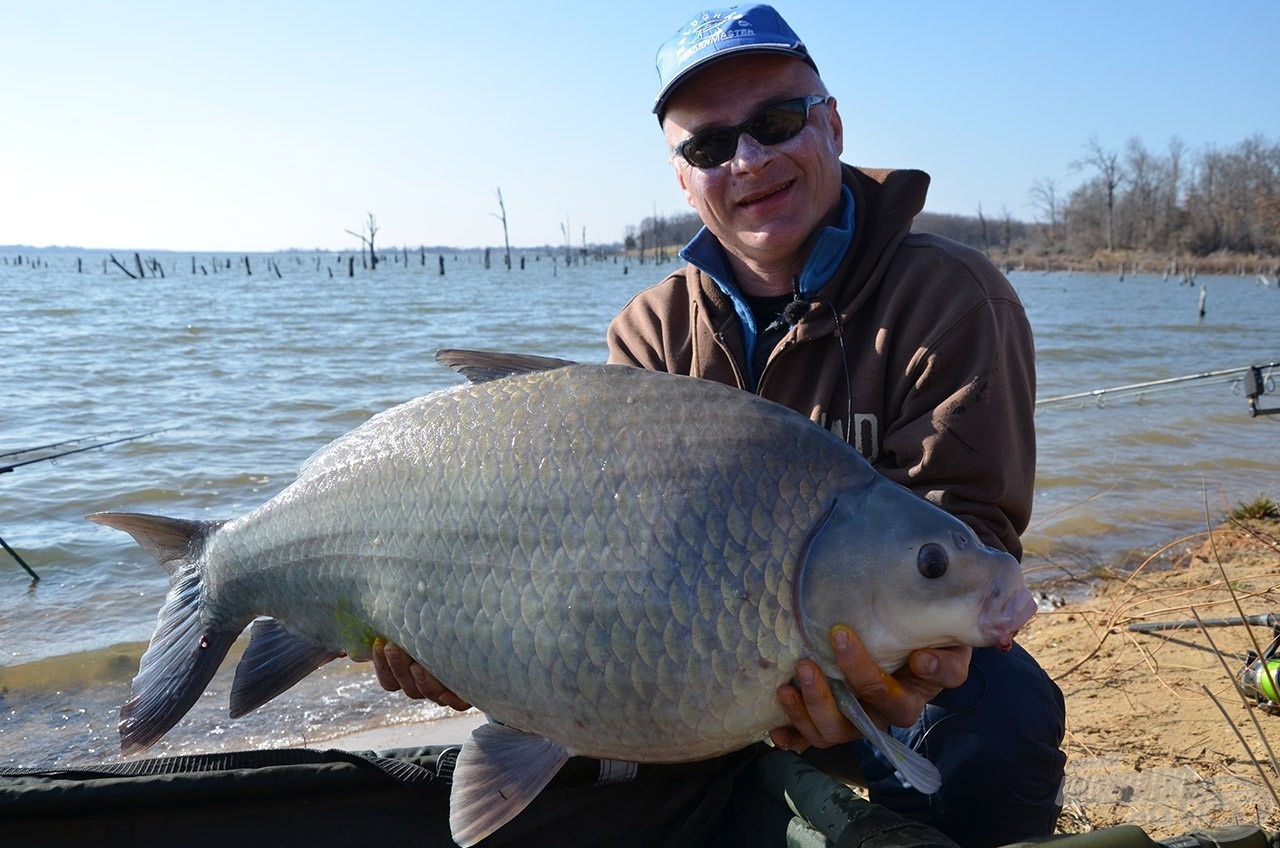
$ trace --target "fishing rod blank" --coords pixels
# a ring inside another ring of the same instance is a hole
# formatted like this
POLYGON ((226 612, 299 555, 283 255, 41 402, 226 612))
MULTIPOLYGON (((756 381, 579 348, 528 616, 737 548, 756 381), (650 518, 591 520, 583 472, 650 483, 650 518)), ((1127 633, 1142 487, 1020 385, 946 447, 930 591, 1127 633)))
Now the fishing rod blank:
MULTIPOLYGON (((13 463, 6 466, 0 466, 0 473, 10 472, 19 467, 50 460, 111 445, 138 439, 176 428, 171 427, 158 429, 61 452, 13 463)), ((12 456, 39 450, 44 448, 31 448, 6 454, 2 456, 12 456)), ((62 444, 68 444, 85 440, 83 439, 75 439, 44 446, 46 448, 62 444)))

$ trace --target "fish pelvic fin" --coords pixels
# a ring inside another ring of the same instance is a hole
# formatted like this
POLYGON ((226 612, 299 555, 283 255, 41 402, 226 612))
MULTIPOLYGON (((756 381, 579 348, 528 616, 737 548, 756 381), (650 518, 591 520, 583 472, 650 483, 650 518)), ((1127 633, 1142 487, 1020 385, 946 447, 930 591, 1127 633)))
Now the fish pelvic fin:
POLYGON ((933 794, 941 787, 941 776, 934 764, 893 736, 883 731, 873 723, 858 700, 842 681, 828 680, 839 709, 864 735, 870 744, 886 757, 906 782, 923 794, 933 794))
POLYGON ((450 802, 450 828, 454 841, 464 848, 476 844, 518 815, 546 786, 569 758, 569 752, 560 744, 541 736, 524 732, 490 721, 474 730, 463 745, 454 771, 450 802))
POLYGON ((254 622, 250 635, 250 642, 237 666, 230 697, 230 717, 237 718, 255 709, 290 688, 319 667, 341 656, 339 652, 294 633, 276 619, 260 618, 254 622))
POLYGON ((126 513, 100 513, 88 516, 89 520, 127 532, 170 572, 170 589, 158 616, 157 625, 132 684, 130 699, 121 709, 119 728, 122 753, 132 754, 149 748, 184 716, 204 690, 244 625, 214 627, 208 620, 203 608, 202 573, 199 557, 204 538, 222 522, 202 522, 126 513))

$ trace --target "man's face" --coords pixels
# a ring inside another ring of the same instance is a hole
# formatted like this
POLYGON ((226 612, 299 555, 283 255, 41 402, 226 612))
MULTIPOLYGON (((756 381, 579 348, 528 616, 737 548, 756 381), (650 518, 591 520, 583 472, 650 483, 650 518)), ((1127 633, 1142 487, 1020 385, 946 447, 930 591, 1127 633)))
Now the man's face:
POLYGON ((739 124, 769 106, 788 99, 823 93, 816 73, 804 62, 790 57, 755 54, 721 60, 699 72, 677 90, 669 102, 662 124, 677 177, 689 203, 728 252, 757 270, 799 272, 816 231, 834 221, 841 185, 839 158, 843 143, 842 125, 833 100, 810 107, 808 125, 795 138, 766 147, 744 132, 739 139, 735 154, 728 162, 709 168, 694 167, 673 149, 696 132, 739 124))

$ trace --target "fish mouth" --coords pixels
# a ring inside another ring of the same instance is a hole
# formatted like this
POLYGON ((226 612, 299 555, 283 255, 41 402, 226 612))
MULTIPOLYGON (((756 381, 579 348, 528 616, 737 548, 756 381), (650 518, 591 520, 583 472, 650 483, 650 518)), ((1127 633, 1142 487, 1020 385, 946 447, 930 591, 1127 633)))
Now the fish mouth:
POLYGON ((1015 636, 1038 610, 1033 594, 1023 585, 994 611, 984 612, 980 623, 981 631, 987 645, 997 647, 1004 653, 1012 649, 1015 636))

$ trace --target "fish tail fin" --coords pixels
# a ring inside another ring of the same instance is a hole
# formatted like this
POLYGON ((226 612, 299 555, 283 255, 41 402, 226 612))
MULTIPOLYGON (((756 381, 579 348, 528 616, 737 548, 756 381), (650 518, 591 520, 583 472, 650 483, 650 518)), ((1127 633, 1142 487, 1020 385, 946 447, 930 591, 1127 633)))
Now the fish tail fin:
POLYGON ((233 627, 212 625, 202 604, 202 569, 199 557, 205 540, 222 522, 191 521, 130 513, 97 513, 86 517, 90 520, 128 533, 169 572, 171 584, 148 649, 142 657, 138 673, 132 682, 130 699, 121 710, 119 728, 122 752, 132 754, 150 747, 181 719, 200 696, 246 622, 233 627))

